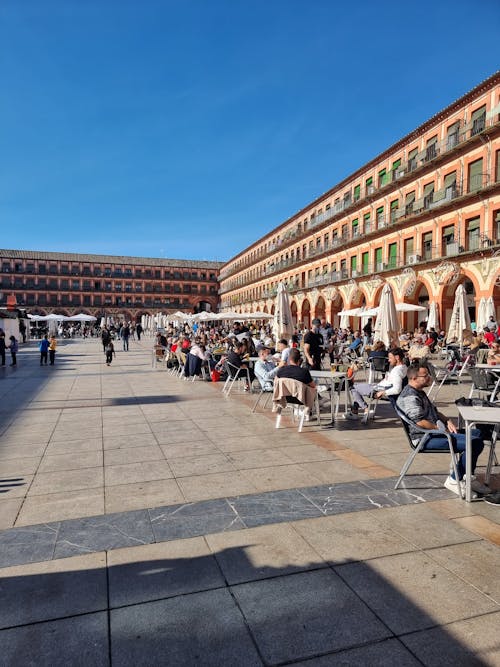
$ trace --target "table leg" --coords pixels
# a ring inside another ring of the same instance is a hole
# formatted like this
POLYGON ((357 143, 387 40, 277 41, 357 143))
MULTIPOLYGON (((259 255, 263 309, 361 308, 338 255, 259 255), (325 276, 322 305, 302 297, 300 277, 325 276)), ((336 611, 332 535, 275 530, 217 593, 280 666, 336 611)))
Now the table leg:
POLYGON ((465 454, 466 458, 466 483, 465 498, 466 502, 471 502, 471 474, 472 476, 471 467, 471 430, 474 423, 466 421, 465 425, 466 437, 466 450, 465 454))
POLYGON ((500 387, 500 375, 491 394, 490 398, 490 402, 494 402, 495 398, 496 395, 500 387))

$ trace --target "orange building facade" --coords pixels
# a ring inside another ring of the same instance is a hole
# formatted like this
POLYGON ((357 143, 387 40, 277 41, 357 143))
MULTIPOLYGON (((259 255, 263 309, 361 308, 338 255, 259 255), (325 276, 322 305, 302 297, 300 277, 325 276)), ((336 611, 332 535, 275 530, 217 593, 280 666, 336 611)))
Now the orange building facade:
POLYGON ((167 313, 179 310, 186 312, 216 311, 218 303, 218 275, 221 263, 217 262, 112 256, 14 250, 0 250, 0 306, 6 306, 8 300, 14 297, 18 307, 25 308, 31 313, 44 315, 55 311, 69 316, 83 312, 97 317, 112 316, 120 319, 137 320, 142 314, 167 313))
MULTIPOLYGON (((492 297, 500 315, 500 74, 497 73, 432 118, 226 263, 219 274, 221 310, 261 310, 273 312, 277 284, 284 281, 291 295, 293 316, 297 324, 309 325, 312 318, 324 316, 335 325, 339 324, 339 311, 362 306, 377 306, 384 283, 392 285, 396 301, 428 306, 432 301, 438 304, 441 328, 449 325, 456 286, 463 282, 467 293, 471 317, 475 317, 481 297, 492 297)), ((413 328, 421 317, 413 313, 403 313, 403 327, 413 328)))

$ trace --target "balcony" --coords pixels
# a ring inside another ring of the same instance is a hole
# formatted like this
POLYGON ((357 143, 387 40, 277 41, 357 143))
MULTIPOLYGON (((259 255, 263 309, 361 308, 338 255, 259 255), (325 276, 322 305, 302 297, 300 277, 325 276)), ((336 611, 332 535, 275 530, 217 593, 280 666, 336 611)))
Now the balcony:
POLYGON ((473 174, 468 180, 467 189, 466 189, 468 193, 476 192, 488 186, 490 178, 489 173, 473 174))

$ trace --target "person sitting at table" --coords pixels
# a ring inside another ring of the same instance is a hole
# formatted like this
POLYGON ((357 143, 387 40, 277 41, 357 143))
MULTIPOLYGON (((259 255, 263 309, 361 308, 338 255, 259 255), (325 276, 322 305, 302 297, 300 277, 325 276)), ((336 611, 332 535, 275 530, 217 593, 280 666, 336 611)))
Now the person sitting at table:
POLYGON ((270 355, 271 349, 263 345, 259 345, 257 351, 259 357, 255 364, 254 369, 255 375, 264 391, 272 391, 273 387, 273 380, 281 366, 286 364, 280 360, 280 365, 277 365, 270 355))
POLYGON ((284 337, 278 341, 277 346, 277 351, 280 356, 280 361, 284 362, 284 364, 288 363, 288 359, 291 348, 289 347, 288 342, 284 337))
MULTIPOLYGON (((438 430, 452 434, 454 449, 460 456, 457 466, 459 481, 455 479, 453 472, 445 479, 444 487, 458 495, 462 495, 462 487, 466 469, 465 451, 466 447, 466 436, 464 432, 459 432, 455 424, 436 408, 426 395, 424 388, 432 384, 432 378, 426 365, 419 363, 410 367, 407 374, 408 384, 402 391, 396 402, 398 408, 419 428, 438 430)), ((490 439, 493 427, 489 425, 482 425, 482 428, 472 429, 471 434, 471 471, 474 473, 478 459, 484 447, 483 439, 490 439)), ((425 450, 449 450, 447 437, 436 435, 431 435, 425 446, 425 450)), ((474 494, 485 494, 490 493, 490 488, 475 478, 471 476, 471 488, 474 494)), ((423 434, 410 426, 410 436, 416 446, 423 434)))
POLYGON ((408 351, 408 357, 411 363, 416 360, 421 360, 427 358, 430 354, 430 350, 429 346, 425 345, 423 339, 421 335, 414 336, 414 340, 408 351))
POLYGON ((368 354, 368 360, 375 358, 388 358, 388 352, 386 346, 384 342, 379 340, 374 343, 372 348, 368 354))
POLYGON ((206 348, 200 342, 196 337, 189 351, 186 356, 186 360, 184 366, 184 376, 187 377, 200 376, 202 365, 204 361, 208 360, 209 356, 206 352, 206 348))
POLYGON ((237 377, 246 377, 247 371, 248 370, 250 381, 250 385, 246 384, 245 387, 245 391, 249 391, 252 383, 255 378, 254 370, 243 360, 244 355, 244 351, 242 342, 235 339, 233 339, 233 347, 227 352, 227 362, 234 368, 230 368, 231 374, 235 373, 237 377))
POLYGON ((487 365, 495 365, 500 364, 500 339, 498 339, 492 343, 491 347, 488 352, 487 357, 487 365))
POLYGON ((495 342, 497 338, 495 333, 493 331, 489 330, 487 326, 485 326, 483 330, 483 338, 490 348, 494 342, 495 342))
POLYGON ((354 334, 354 338, 348 347, 349 351, 353 352, 360 357, 363 346, 363 341, 361 337, 361 333, 357 330, 354 334))
POLYGON ((308 368, 302 368, 300 364, 302 359, 300 351, 296 348, 291 348, 288 359, 288 364, 284 365, 277 370, 276 377, 281 378, 289 378, 298 380, 314 389, 316 386, 308 368))
POLYGON ((366 410, 367 405, 363 397, 371 395, 378 399, 392 397, 396 398, 402 391, 404 380, 407 374, 407 367, 405 361, 405 352, 400 348, 392 348, 388 354, 390 369, 383 380, 377 383, 355 383, 350 390, 353 401, 350 415, 358 415, 361 410, 366 410))

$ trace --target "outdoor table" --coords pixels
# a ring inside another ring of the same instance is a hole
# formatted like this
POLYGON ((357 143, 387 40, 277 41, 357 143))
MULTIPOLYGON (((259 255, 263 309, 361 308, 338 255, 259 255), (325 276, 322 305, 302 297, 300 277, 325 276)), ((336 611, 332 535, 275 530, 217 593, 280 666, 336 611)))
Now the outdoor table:
POLYGON ((489 401, 493 402, 497 393, 500 388, 500 365, 491 365, 484 363, 479 364, 475 364, 475 368, 484 369, 492 373, 497 376, 497 381, 493 390, 492 391, 489 401))
POLYGON ((466 501, 471 503, 471 478, 472 474, 471 469, 471 429, 478 424, 495 424, 500 422, 500 407, 464 406, 458 405, 457 407, 460 415, 464 421, 465 425, 466 441, 466 501))
MULTIPOLYGON (((326 370, 310 370, 311 376, 315 382, 327 380, 330 384, 331 390, 331 421, 333 422, 335 417, 334 398, 336 381, 341 381, 347 377, 347 373, 343 372, 326 370)), ((345 412, 348 412, 349 400, 348 383, 345 381, 345 412)))

